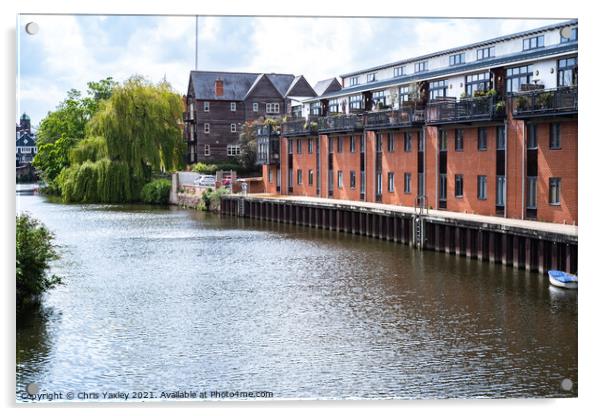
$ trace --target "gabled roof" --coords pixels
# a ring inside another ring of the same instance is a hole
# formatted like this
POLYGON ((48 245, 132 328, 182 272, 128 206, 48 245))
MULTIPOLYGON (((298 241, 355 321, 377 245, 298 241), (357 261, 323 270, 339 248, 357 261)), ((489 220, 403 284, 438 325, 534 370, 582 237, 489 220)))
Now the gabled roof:
POLYGON ((277 80, 274 76, 270 77, 269 75, 265 74, 259 74, 256 79, 243 98, 244 99, 246 99, 255 89, 261 81, 261 80, 265 79, 276 91, 282 98, 284 96, 283 95, 280 91, 275 85, 273 80, 277 80))
POLYGON ((341 89, 341 85, 336 77, 331 78, 327 79, 317 82, 313 89, 319 97, 320 96, 328 92, 336 91, 341 89))
POLYGON ((286 97, 290 97, 293 91, 297 85, 301 86, 303 84, 313 92, 312 96, 316 96, 317 95, 315 91, 307 81, 302 74, 298 76, 296 76, 285 94, 286 97))
POLYGON ((17 132, 16 137, 16 146, 22 146, 20 147, 27 146, 33 147, 37 145, 35 144, 36 140, 35 136, 31 133, 25 132, 17 132))
POLYGON ((239 101, 243 100, 264 76, 269 80, 280 95, 284 97, 290 85, 296 77, 291 74, 277 74, 273 73, 269 74, 233 72, 211 71, 191 71, 190 76, 190 82, 196 99, 239 101), (215 96, 215 82, 218 78, 223 81, 224 93, 222 96, 215 96))

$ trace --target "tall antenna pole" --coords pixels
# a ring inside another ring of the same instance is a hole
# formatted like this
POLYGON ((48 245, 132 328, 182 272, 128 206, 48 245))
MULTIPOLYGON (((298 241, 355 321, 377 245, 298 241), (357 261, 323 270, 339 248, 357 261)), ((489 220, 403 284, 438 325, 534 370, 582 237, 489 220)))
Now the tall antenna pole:
POLYGON ((198 70, 198 15, 195 15, 195 70, 198 70))

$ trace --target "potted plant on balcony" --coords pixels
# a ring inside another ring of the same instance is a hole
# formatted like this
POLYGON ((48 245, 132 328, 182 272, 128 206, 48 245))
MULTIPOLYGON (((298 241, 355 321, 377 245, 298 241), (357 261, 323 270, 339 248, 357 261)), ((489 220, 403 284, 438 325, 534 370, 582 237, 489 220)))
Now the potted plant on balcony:
POLYGON ((514 101, 515 101, 516 105, 516 110, 521 111, 523 111, 527 109, 528 102, 527 98, 523 95, 518 95, 514 101))
POLYGON ((551 92, 543 92, 538 95, 536 99, 536 103, 538 107, 539 108, 544 109, 553 107, 552 106, 553 100, 553 96, 551 92))
POLYGON ((506 108, 506 104, 505 100, 499 100, 495 105, 495 111, 497 115, 501 115, 505 112, 506 108))

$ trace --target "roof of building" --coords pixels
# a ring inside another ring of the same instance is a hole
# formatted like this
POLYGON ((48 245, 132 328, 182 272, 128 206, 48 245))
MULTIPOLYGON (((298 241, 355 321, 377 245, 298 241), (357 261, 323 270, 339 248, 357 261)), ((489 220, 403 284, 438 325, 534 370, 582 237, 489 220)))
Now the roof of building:
POLYGON ((289 87, 295 78, 292 74, 273 74, 250 73, 234 72, 212 71, 191 71, 190 78, 194 91, 196 100, 197 99, 242 101, 246 96, 264 75, 268 78, 280 95, 284 97, 289 87), (215 96, 215 81, 219 79, 223 81, 223 90, 224 94, 221 96, 215 96))
POLYGON ((450 54, 461 51, 491 44, 499 42, 527 36, 554 29, 558 29, 564 27, 574 25, 578 23, 577 18, 559 23, 528 30, 498 37, 449 49, 411 58, 363 69, 340 75, 342 77, 346 77, 390 67, 428 59, 439 56, 450 54))
POLYGON ((20 132, 16 132, 16 146, 21 147, 35 147, 36 138, 34 134, 24 131, 18 131, 20 132))
POLYGON ((339 88, 340 88, 340 84, 336 78, 337 77, 332 77, 334 78, 329 78, 324 80, 318 81, 314 87, 315 88, 313 88, 317 95, 320 96, 325 93, 328 88, 335 82, 339 84, 339 88))
MULTIPOLYGON (((526 61, 547 56, 550 56, 562 53, 577 52, 579 44, 575 41, 546 47, 528 52, 520 52, 486 60, 476 61, 450 67, 403 76, 344 88, 340 90, 327 93, 315 99, 320 99, 331 98, 371 90, 425 80, 440 78, 452 74, 485 69, 514 62, 526 61)), ((316 100, 311 98, 304 101, 309 102, 316 100)))

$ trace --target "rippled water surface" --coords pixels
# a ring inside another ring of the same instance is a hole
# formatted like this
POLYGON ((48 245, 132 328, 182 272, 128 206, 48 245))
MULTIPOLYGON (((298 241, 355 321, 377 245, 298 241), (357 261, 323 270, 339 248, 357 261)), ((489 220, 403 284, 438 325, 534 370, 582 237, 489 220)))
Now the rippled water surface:
POLYGON ((63 277, 65 284, 47 294, 42 310, 34 311, 17 326, 17 401, 26 384, 36 382, 41 392, 218 390, 271 391, 275 398, 391 398, 498 397, 560 397, 577 395, 577 293, 549 287, 547 280, 539 275, 439 253, 417 251, 399 244, 321 230, 228 218, 181 209, 155 209, 143 206, 61 205, 34 195, 18 195, 16 206, 42 220, 55 233, 62 257, 52 270, 63 277), (564 391, 559 386, 565 377, 575 382, 571 391, 564 391))

